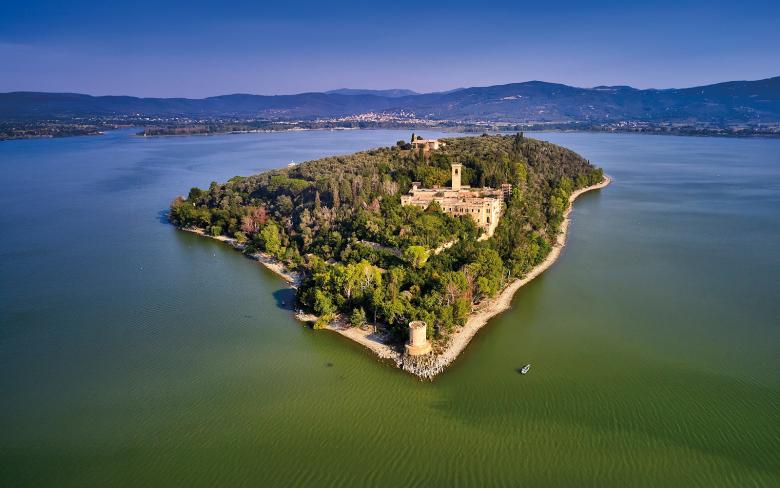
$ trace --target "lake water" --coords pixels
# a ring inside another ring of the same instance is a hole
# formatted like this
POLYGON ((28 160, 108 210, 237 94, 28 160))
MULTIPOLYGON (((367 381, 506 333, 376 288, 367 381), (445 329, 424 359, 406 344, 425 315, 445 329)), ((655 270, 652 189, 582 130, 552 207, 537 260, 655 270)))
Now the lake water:
POLYGON ((144 139, 119 130, 102 137, 0 142, 0 229, 0 485, 5 486, 451 486, 780 486, 780 140, 699 138, 604 134, 548 133, 535 135, 578 151, 615 178, 610 186, 576 201, 569 242, 557 264, 515 295, 512 310, 490 321, 448 372, 428 384, 378 362, 369 352, 335 334, 302 327, 280 304, 292 295, 275 275, 221 243, 174 230, 162 216, 172 197, 199 186, 311 158, 392 144, 410 131, 309 132, 144 139), (532 362, 530 374, 521 377, 515 369, 532 362))

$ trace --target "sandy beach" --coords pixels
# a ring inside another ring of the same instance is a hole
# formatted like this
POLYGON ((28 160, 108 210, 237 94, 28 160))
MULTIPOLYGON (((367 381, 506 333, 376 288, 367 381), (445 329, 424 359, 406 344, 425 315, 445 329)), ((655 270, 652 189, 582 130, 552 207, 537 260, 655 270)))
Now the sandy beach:
MULTIPOLYGON (((369 349, 382 359, 394 362, 396 366, 423 379, 431 380, 446 369, 460 354, 479 330, 487 324, 490 318, 509 309, 514 295, 520 288, 541 274, 557 261, 565 245, 571 219, 570 216, 574 201, 584 193, 606 187, 612 180, 607 175, 602 182, 573 192, 569 200, 569 204, 556 241, 546 259, 522 278, 513 281, 503 288, 497 297, 482 304, 480 309, 470 315, 465 325, 450 336, 443 346, 434 347, 440 352, 420 357, 407 357, 389 343, 381 330, 375 331, 372 326, 366 330, 350 327, 341 316, 328 325, 328 329, 354 341, 369 349)), ((258 261, 284 279, 291 287, 296 288, 301 278, 299 273, 289 270, 274 257, 266 253, 258 252, 248 256, 258 261)), ((235 239, 223 236, 210 236, 201 228, 184 228, 183 230, 224 242, 240 250, 244 248, 235 239)), ((297 313, 295 318, 308 323, 316 321, 317 317, 311 314, 297 313)))

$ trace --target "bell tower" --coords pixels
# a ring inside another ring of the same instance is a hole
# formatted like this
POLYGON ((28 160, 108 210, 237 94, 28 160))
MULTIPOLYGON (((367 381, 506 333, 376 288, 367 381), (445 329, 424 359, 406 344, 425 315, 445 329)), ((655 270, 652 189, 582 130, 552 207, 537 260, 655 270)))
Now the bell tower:
POLYGON ((461 189, 461 178, 462 164, 456 163, 451 164, 452 170, 452 190, 457 191, 461 189))

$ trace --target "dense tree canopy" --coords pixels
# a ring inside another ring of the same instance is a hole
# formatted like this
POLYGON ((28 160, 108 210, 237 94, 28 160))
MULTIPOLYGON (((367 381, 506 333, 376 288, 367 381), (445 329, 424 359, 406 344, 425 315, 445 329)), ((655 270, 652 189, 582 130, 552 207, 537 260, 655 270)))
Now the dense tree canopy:
POLYGON ((442 337, 465 322, 472 305, 497 294, 510 278, 522 276, 547 256, 558 232, 572 191, 601 181, 604 173, 570 150, 518 134, 513 136, 488 136, 445 139, 446 147, 429 153, 416 152, 403 140, 394 146, 306 162, 299 165, 247 177, 235 177, 223 184, 212 182, 207 190, 193 188, 186 199, 176 198, 171 207, 171 219, 178 225, 202 228, 212 235, 228 235, 246 244, 245 252, 265 251, 302 272, 305 280, 297 292, 300 304, 327 321, 337 313, 345 313, 353 324, 379 322, 402 334, 409 320, 426 320, 431 337, 442 337), (450 185, 450 163, 463 163, 462 184, 478 187, 511 183, 514 189, 492 238, 478 242, 479 231, 470 217, 444 214, 437 204, 424 209, 400 205, 400 195, 410 189, 411 181, 419 181, 425 186, 450 185))

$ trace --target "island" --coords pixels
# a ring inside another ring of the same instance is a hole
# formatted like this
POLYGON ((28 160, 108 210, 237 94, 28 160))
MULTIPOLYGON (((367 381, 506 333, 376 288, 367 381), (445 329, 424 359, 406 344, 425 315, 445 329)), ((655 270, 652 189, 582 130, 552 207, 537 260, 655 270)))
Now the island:
POLYGON ((487 135, 436 140, 414 136, 388 147, 310 161, 247 177, 237 176, 222 184, 213 181, 208 189, 192 188, 186 198, 178 197, 171 203, 170 219, 178 228, 225 241, 283 276, 296 290, 296 316, 316 329, 332 330, 365 346, 380 357, 421 378, 430 379, 445 369, 492 316, 508 308, 514 292, 554 263, 565 241, 571 204, 581 193, 606 186, 610 181, 601 170, 571 150, 518 133, 513 135, 487 135))

